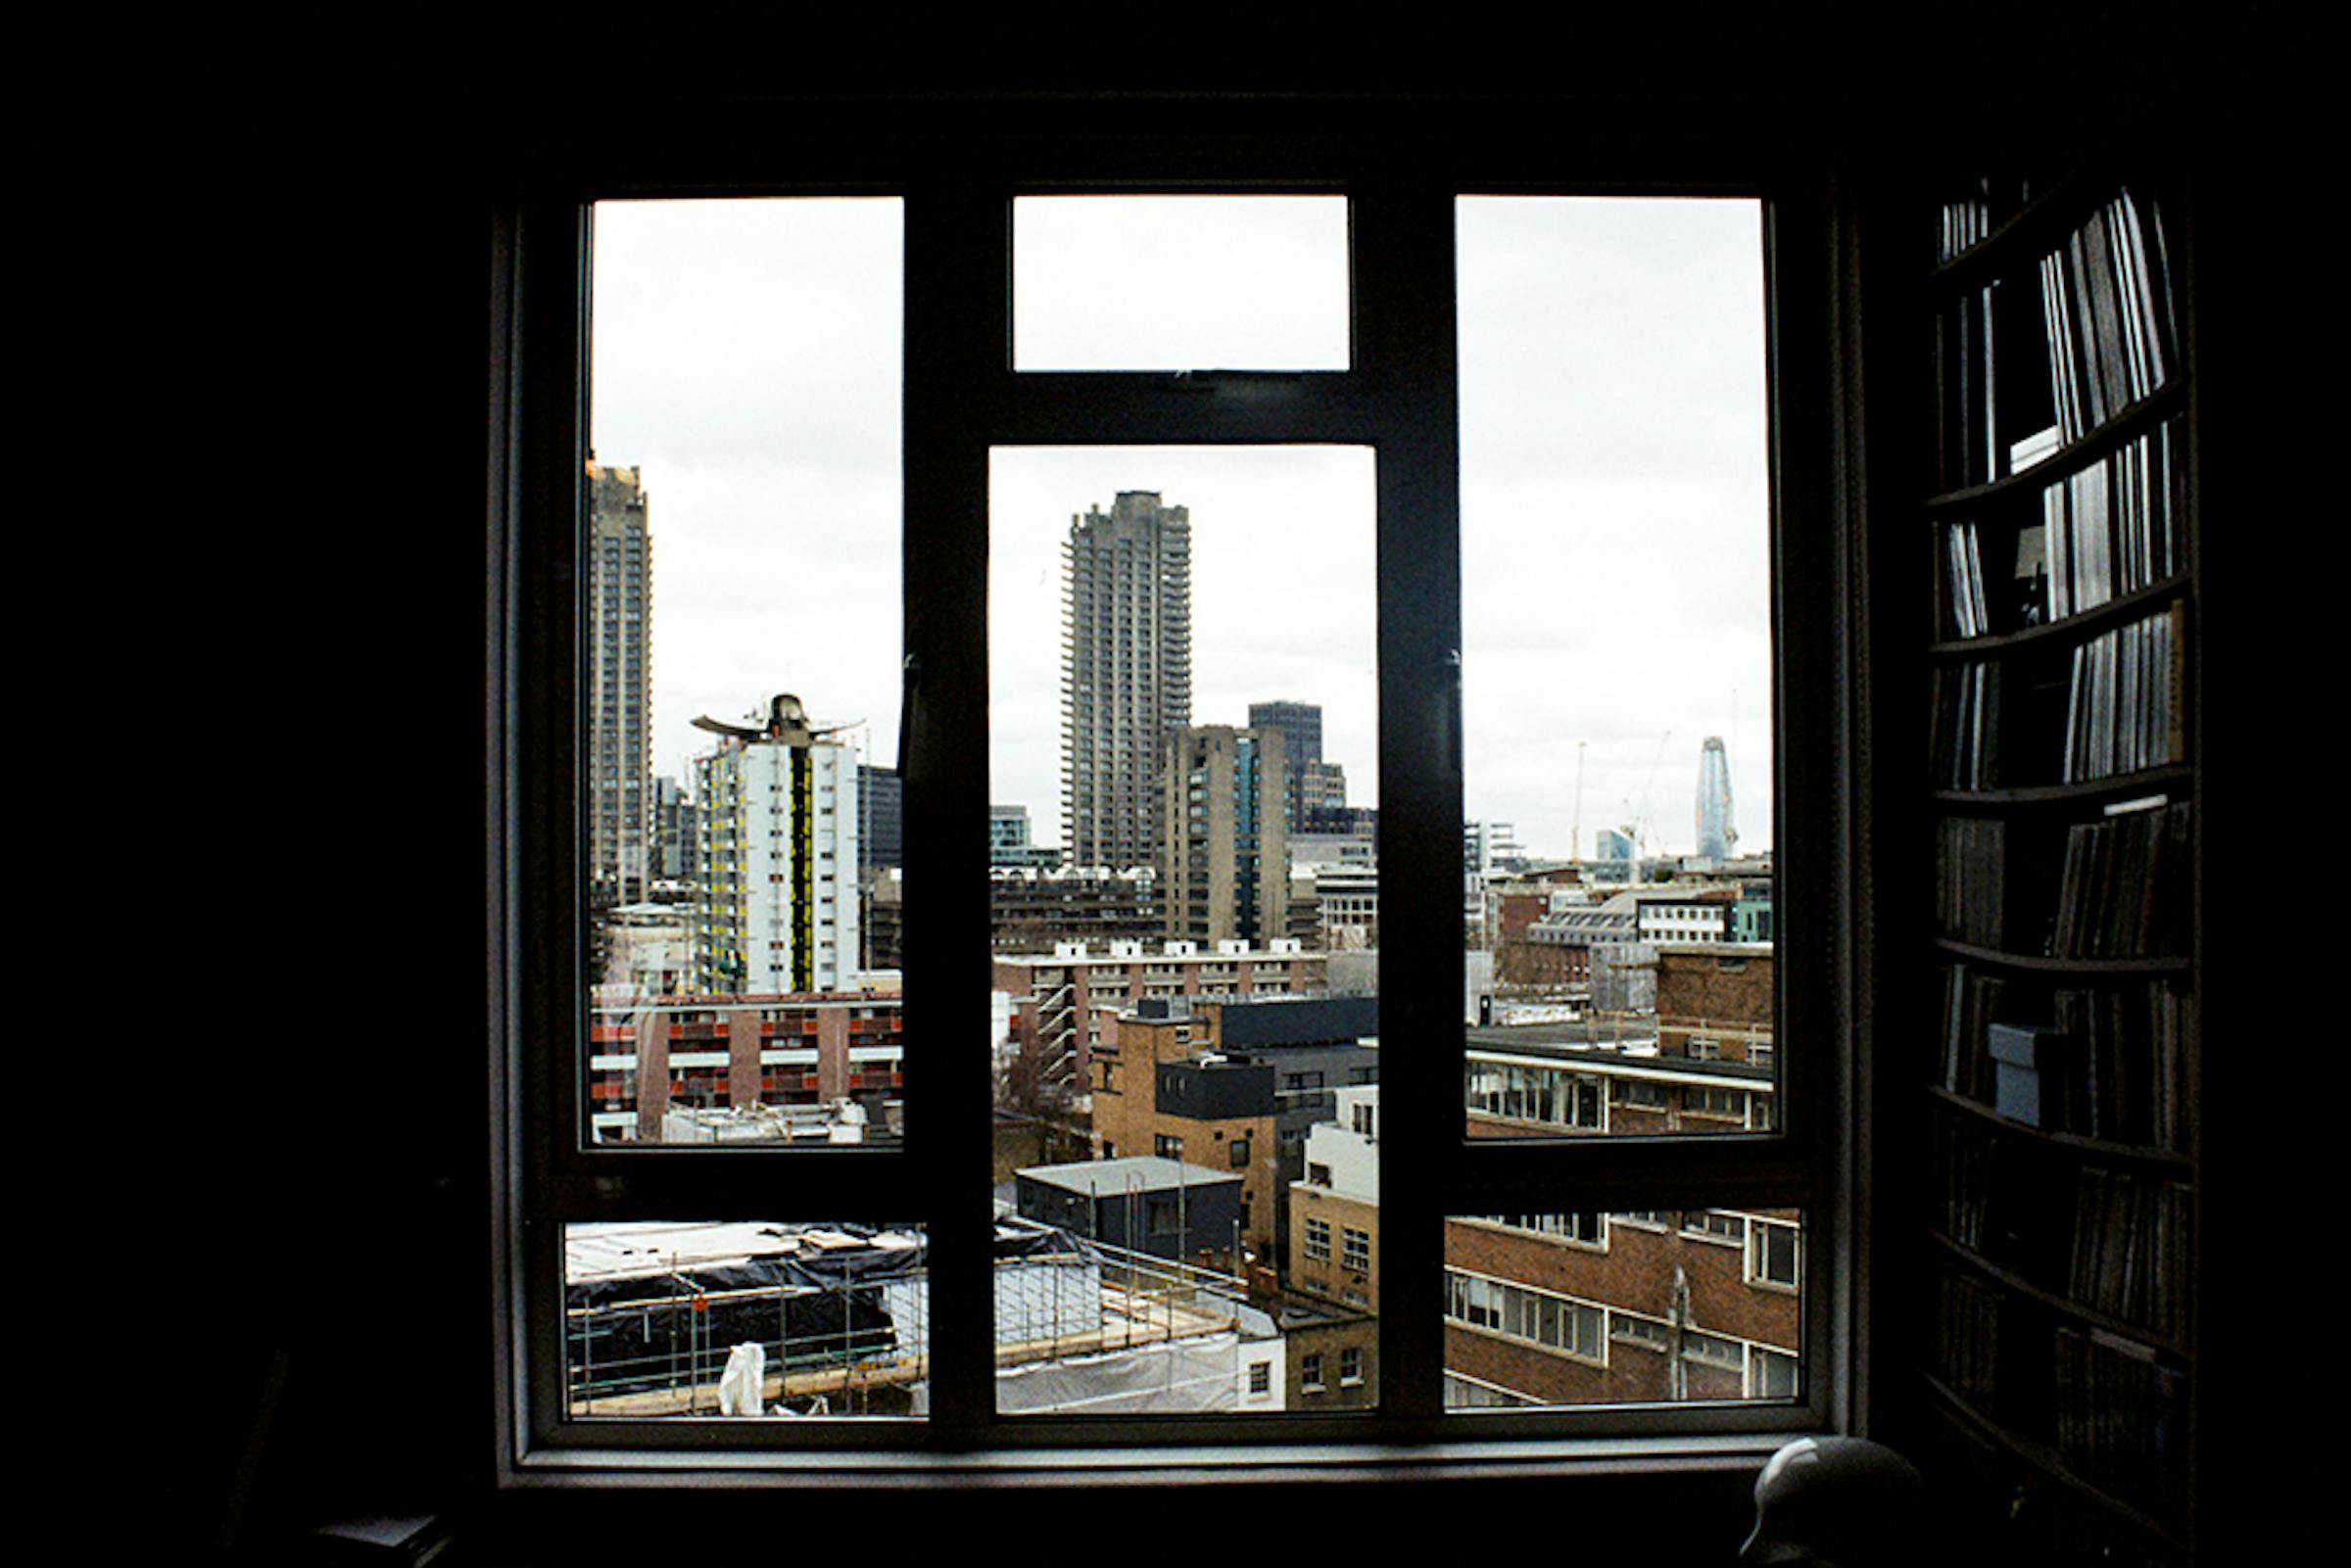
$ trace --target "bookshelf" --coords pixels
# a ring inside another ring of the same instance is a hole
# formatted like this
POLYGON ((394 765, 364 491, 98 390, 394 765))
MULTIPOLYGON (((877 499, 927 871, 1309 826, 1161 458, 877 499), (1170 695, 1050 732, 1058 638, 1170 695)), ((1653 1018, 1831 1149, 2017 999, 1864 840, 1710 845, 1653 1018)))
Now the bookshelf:
POLYGON ((1931 575, 1911 599, 1926 612, 1922 816, 1931 875, 1923 1071, 1914 1074, 1925 1241, 1919 1458, 1957 1518, 1987 1547, 2048 1562, 2179 1563, 2193 1559, 2198 1038, 2196 715, 2190 712, 2197 593, 2193 416, 2182 189, 2157 152, 2093 157, 2055 177, 1972 178, 1955 189, 1928 233, 1920 299, 1933 335, 1933 444, 1923 501, 1903 526, 1927 528, 1931 575))

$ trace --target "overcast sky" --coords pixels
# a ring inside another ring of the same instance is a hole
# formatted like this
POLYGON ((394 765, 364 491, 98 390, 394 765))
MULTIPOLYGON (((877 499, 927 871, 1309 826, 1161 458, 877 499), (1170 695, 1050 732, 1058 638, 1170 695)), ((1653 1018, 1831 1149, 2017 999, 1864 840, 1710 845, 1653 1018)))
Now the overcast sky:
MULTIPOLYGON (((1759 219, 1754 203, 1509 199, 1461 204, 1465 742, 1469 814, 1516 824, 1522 844, 1552 856, 1646 810, 1652 849, 1691 850, 1698 754, 1707 734, 1727 739, 1743 849, 1770 844, 1766 491, 1759 219)), ((654 772, 685 778, 703 741, 695 715, 739 716, 791 689, 824 722, 862 722, 869 760, 894 762, 898 698, 900 223, 893 201, 603 203, 596 226, 593 443, 600 460, 642 470, 653 542, 654 772)), ((1029 805, 1041 841, 1059 841, 1059 547, 1073 517, 1128 489, 1155 491, 1193 518, 1194 722, 1242 724, 1249 702, 1287 697, 1325 707, 1324 756, 1347 767, 1351 800, 1374 804, 1373 458, 1364 448, 1002 450, 991 472, 991 799, 1029 805)), ((1016 354, 1023 367, 1319 367, 1345 363, 1343 204, 1177 200, 1019 204, 1016 354)))

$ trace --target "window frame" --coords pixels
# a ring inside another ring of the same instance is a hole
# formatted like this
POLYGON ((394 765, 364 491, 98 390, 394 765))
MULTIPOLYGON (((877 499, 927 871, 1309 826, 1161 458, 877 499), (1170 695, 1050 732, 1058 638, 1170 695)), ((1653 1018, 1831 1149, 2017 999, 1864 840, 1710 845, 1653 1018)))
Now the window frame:
POLYGON ((1617 142, 1572 148, 1516 134, 1426 139, 1239 134, 1208 154, 1195 137, 830 139, 678 153, 577 143, 536 156, 493 224, 489 668, 495 1329, 503 1484, 559 1484, 716 1457, 811 1478, 953 1454, 1130 1450, 1127 1463, 1360 1463, 1364 1449, 1490 1443, 1514 1459, 1657 1436, 1759 1453, 1792 1432, 1849 1426, 1860 1296, 1851 1231, 1856 1045, 1848 996, 1863 904, 1850 805, 1852 698, 1840 694, 1858 611, 1854 487, 1841 485, 1849 406, 1843 239, 1818 150, 1752 136, 1737 151, 1617 142), (577 1147, 584 989, 578 984, 583 755, 579 459, 587 448, 589 215, 594 201, 683 195, 891 195, 904 212, 903 591, 909 686, 901 760, 906 862, 929 891, 904 921, 906 1035, 952 1038, 987 1002, 987 930, 985 721, 985 516, 989 451, 1022 445, 1365 445, 1376 451, 1381 834, 1383 1031, 1430 1044, 1388 1065, 1383 1135, 1415 1153, 1412 1180, 1382 1184, 1383 1292, 1377 1407, 1344 1414, 1049 1421, 993 1414, 991 1327, 984 1312, 934 1311, 932 1417, 923 1422, 573 1422, 559 1415, 561 1364, 546 1304, 559 1300, 562 1222, 648 1217, 906 1220, 929 1225, 934 1301, 988 1301, 985 1212, 956 1210, 923 1172, 985 1165, 985 1118, 949 1110, 986 1104, 987 1063, 907 1053, 905 1150, 688 1151, 577 1147), (1774 842, 1825 845, 1805 862, 1774 865, 1780 943, 1815 962, 1783 964, 1773 1035, 1823 1042, 1781 1061, 1779 1126, 1741 1137, 1465 1136, 1461 927, 1460 463, 1452 214, 1462 195, 1742 196, 1761 203, 1771 468, 1777 778, 1774 842), (1814 1233, 1802 1403, 1446 1412, 1442 1403, 1446 1214, 1636 1207, 1800 1208, 1814 1233), (1010 203, 1019 194, 1221 191, 1339 194, 1349 199, 1355 354, 1347 371, 1195 375, 1011 370, 1010 203), (1828 615, 1784 614, 1792 582, 1828 584, 1828 615))

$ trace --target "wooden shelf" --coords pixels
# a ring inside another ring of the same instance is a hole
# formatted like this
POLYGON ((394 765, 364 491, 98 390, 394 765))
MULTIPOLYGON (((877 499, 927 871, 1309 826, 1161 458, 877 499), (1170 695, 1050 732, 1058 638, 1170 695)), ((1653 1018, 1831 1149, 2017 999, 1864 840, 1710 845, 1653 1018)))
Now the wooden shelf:
POLYGON ((2169 1526, 2068 1470, 2051 1445, 2016 1432, 1979 1410, 1930 1373, 1921 1376, 1935 1402, 1954 1417, 2083 1502, 2087 1503, 2145 1538, 2148 1543, 2183 1557, 2189 1553, 2189 1544, 2169 1526))
POLYGON ((2183 371, 2160 388, 2033 466, 1992 480, 1928 496, 1922 506, 1935 522, 1946 521, 1952 512, 1997 509, 2038 494, 2049 485, 2111 455, 2130 442, 2155 429, 2164 419, 2184 409, 2188 403, 2188 379, 2183 371))
POLYGON ((2167 1167, 2182 1171, 2192 1171, 2196 1163, 2192 1155, 2156 1146, 2116 1142, 2037 1127, 2000 1115, 1993 1109, 1957 1092, 1929 1084, 1926 1091, 1935 1101, 1956 1112, 1978 1117, 2002 1135, 2036 1140, 2056 1148, 2089 1155, 2102 1160, 2167 1167))
POLYGON ((2072 615, 2014 632, 1941 641, 1929 645, 1928 656, 1938 659, 1972 659, 2059 650, 2122 624, 2137 620, 2158 607, 2187 596, 2189 585, 2185 576, 2175 576, 2072 615))
POLYGON ((2183 955, 2127 958, 2061 958, 2042 955, 2029 955, 1977 946, 1949 938, 1936 937, 1933 944, 1940 952, 1971 962, 2022 972, 2095 979, 2186 974, 2192 961, 2183 955))
POLYGON ((1939 804, 1967 810, 1958 814, 1992 814, 2040 806, 2079 807, 2149 795, 2172 793, 2192 783, 2193 771, 2187 764, 2174 764, 2101 779, 2063 784, 2005 787, 1980 790, 1935 789, 1929 797, 1939 804))
POLYGON ((2007 1265, 2001 1264, 1936 1230, 1929 1233, 1945 1254, 2009 1291, 2074 1322, 2183 1359, 2189 1354, 2185 1343, 2154 1331, 2140 1324, 2088 1307, 2060 1293, 2036 1284, 2007 1265))

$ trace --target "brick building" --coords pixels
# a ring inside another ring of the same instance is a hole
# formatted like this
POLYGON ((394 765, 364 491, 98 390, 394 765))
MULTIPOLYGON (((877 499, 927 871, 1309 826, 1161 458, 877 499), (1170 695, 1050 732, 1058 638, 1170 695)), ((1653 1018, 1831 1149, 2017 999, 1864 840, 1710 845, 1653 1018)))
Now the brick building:
POLYGON ((1082 1096, 1092 1079, 1091 1047, 1106 1010, 1131 1008, 1147 1000, 1281 996, 1319 992, 1325 988, 1326 955, 1306 952, 1296 940, 1277 938, 1258 947, 1235 940, 1216 943, 1213 949, 1192 941, 1169 940, 1153 949, 1141 940, 1112 940, 1104 949, 1085 942, 1059 942, 1050 954, 999 955, 994 960, 994 988, 1009 998, 1009 1045, 1022 1076, 1047 1098, 1082 1096))
POLYGON ((629 997, 595 1003, 591 1013, 588 1087, 592 1138, 600 1142, 659 1141, 665 1116, 673 1107, 711 1111, 826 1106, 848 1100, 864 1106, 877 1132, 893 1122, 902 1080, 903 1035, 900 997, 893 992, 781 995, 629 997))
POLYGON ((1378 1311, 1379 1224, 1378 1088, 1366 1086, 1338 1091, 1335 1121, 1315 1127, 1305 1143, 1306 1176, 1290 1188, 1287 1283, 1293 1291, 1374 1314, 1378 1311))
POLYGON ((1448 1218, 1446 1230, 1445 1361, 1448 1404, 1507 1405, 1785 1398, 1798 1393, 1800 1263, 1798 1214, 1706 1210, 1662 1212, 1520 1214, 1448 1218))
MULTIPOLYGON (((1446 1368, 1449 1404, 1501 1405, 1782 1398, 1798 1392, 1801 1217, 1793 1212, 1699 1211, 1459 1216, 1447 1219, 1446 1368)), ((1646 1040, 1638 1026, 1593 1024, 1473 1030, 1468 1045, 1471 1136, 1735 1132, 1769 1128, 1777 1099, 1772 1054, 1775 991, 1771 948, 1707 942, 1655 951, 1656 1017, 1646 1040)))
POLYGON ((1693 949, 1660 948, 1657 957, 1658 1049, 1661 1055, 1769 1066, 1773 1056, 1774 951, 1769 943, 1742 944, 1724 943, 1693 949))

